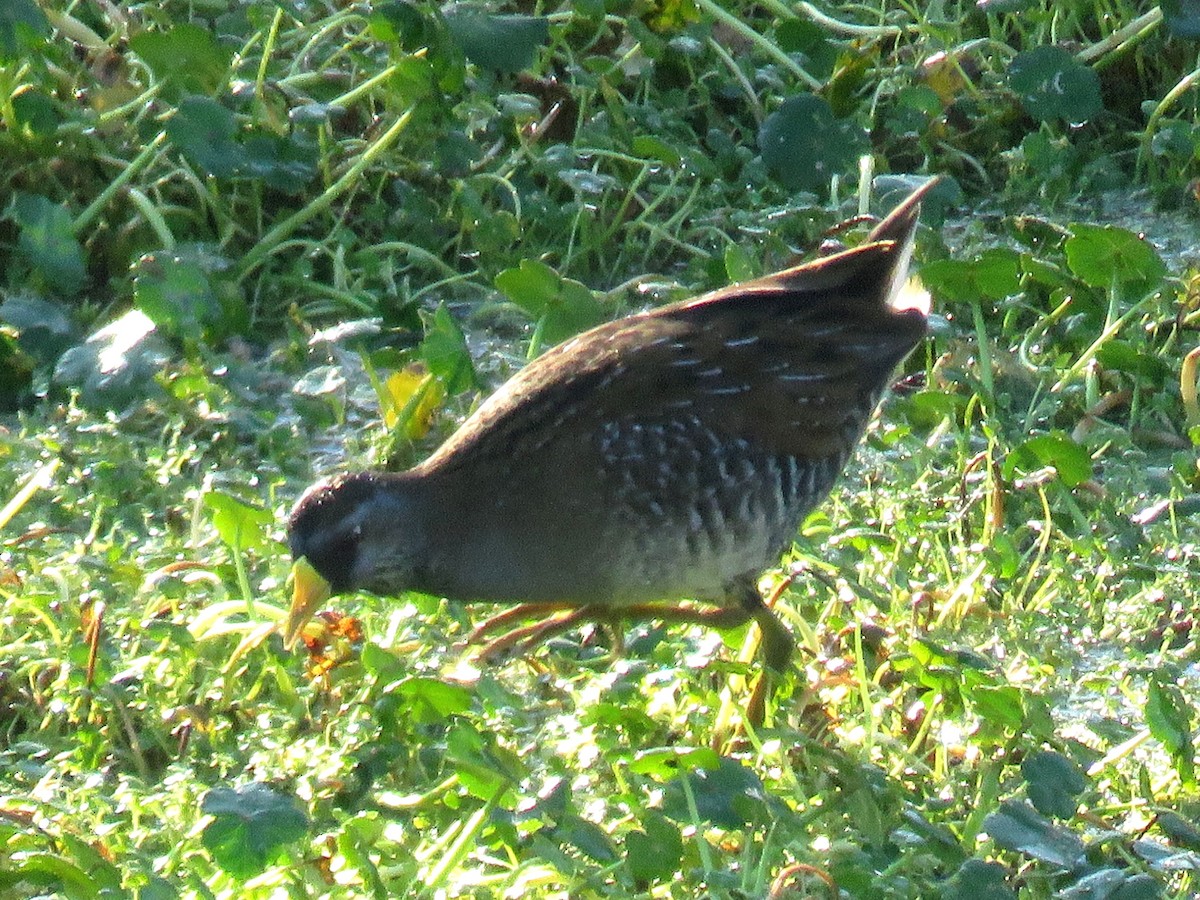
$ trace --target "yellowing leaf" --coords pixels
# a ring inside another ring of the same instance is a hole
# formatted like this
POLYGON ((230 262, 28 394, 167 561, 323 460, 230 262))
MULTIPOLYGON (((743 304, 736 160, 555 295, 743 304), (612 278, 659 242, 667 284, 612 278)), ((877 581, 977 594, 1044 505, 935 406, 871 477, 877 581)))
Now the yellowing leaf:
POLYGON ((383 418, 389 430, 401 426, 409 439, 417 439, 427 434, 433 415, 443 400, 445 391, 440 382, 422 367, 414 366, 394 373, 387 378, 384 395, 381 399, 383 418))

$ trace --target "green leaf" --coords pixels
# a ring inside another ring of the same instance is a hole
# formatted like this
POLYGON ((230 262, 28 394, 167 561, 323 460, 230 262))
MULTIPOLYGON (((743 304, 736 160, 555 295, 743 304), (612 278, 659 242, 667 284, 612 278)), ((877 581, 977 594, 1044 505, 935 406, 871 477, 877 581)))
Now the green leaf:
POLYGON ((635 881, 645 884, 672 879, 679 868, 683 855, 683 842, 680 829, 660 813, 654 810, 646 810, 641 820, 642 830, 632 830, 626 834, 624 839, 625 861, 635 881))
POLYGON ((973 858, 965 860, 943 889, 940 900, 1012 900, 1017 896, 1006 884, 1007 870, 998 863, 973 858))
POLYGON ((1080 900, 1157 900, 1162 896, 1160 883, 1153 877, 1144 873, 1132 873, 1126 869, 1108 866, 1088 873, 1076 881, 1069 890, 1058 895, 1080 900))
POLYGON ((1161 900, 1163 893, 1162 884, 1154 877, 1145 873, 1132 874, 1127 870, 1117 870, 1121 873, 1122 882, 1119 887, 1111 896, 1111 900, 1161 900))
POLYGON ((1172 843, 1195 851, 1200 849, 1200 831, 1195 822, 1168 810, 1159 810, 1156 814, 1156 824, 1170 839, 1172 843))
POLYGON ((362 647, 361 656, 362 665, 366 671, 376 678, 379 683, 384 684, 403 678, 409 670, 407 662, 398 655, 372 642, 368 642, 362 647))
POLYGON ((1009 86, 1017 94, 1027 112, 1040 121, 1061 119, 1073 124, 1084 122, 1103 110, 1099 78, 1095 72, 1058 47, 1043 46, 1017 54, 1010 64, 1008 71, 1009 86))
POLYGON ((766 814, 767 794, 761 781, 755 773, 737 760, 722 757, 715 768, 698 767, 677 776, 666 784, 663 795, 663 813, 678 822, 692 823, 693 819, 688 794, 695 801, 696 814, 700 820, 725 828, 739 828, 759 820, 766 814))
POLYGON ((243 159, 240 175, 260 179, 273 189, 287 194, 300 194, 315 175, 318 154, 316 144, 303 138, 299 133, 287 137, 263 132, 248 135, 242 147, 243 159))
POLYGON ((493 15, 474 10, 459 9, 447 12, 445 19, 451 34, 469 60, 482 68, 507 73, 516 73, 532 66, 538 49, 549 41, 549 20, 543 17, 512 15, 493 15))
POLYGON ((1030 755, 1022 762, 1021 770, 1027 784, 1027 793, 1034 807, 1043 815, 1066 819, 1074 815, 1078 807, 1077 797, 1085 790, 1086 784, 1083 774, 1075 763, 1061 754, 1051 751, 1040 751, 1030 755))
POLYGON ((445 759, 452 765, 464 787, 477 799, 491 800, 502 786, 518 784, 527 774, 527 769, 516 754, 498 744, 494 732, 480 732, 472 723, 458 720, 447 736, 445 759))
POLYGON ((836 45, 829 40, 828 32, 820 26, 804 18, 783 19, 776 28, 775 35, 779 46, 785 53, 801 55, 801 65, 810 73, 822 81, 831 74, 837 61, 838 51, 836 45))
POLYGON ((1160 122, 1158 129, 1152 136, 1150 147, 1152 153, 1169 164, 1173 164, 1172 157, 1176 158, 1177 162, 1181 164, 1192 157, 1197 149, 1200 130, 1190 122, 1179 120, 1165 120, 1160 122))
POLYGON ((1161 5, 1164 15, 1164 21, 1169 33, 1178 38, 1194 40, 1200 39, 1200 3, 1195 0, 1165 0, 1161 5))
POLYGON ((526 259, 521 261, 518 267, 502 271, 495 277, 495 286, 514 303, 540 322, 543 341, 548 344, 557 344, 605 320, 605 310, 588 288, 579 282, 562 276, 549 266, 539 261, 526 259))
POLYGON ((1061 481, 1069 488, 1073 488, 1092 477, 1093 463, 1087 450, 1065 433, 1057 431, 1031 438, 1011 451, 1006 458, 1003 470, 1006 479, 1011 479, 1016 472, 1031 473, 1046 466, 1053 467, 1061 481))
POLYGON ((411 2, 392 1, 373 4, 367 19, 372 36, 380 40, 396 42, 404 51, 413 52, 427 45, 431 26, 429 19, 411 2))
POLYGON ((979 715, 988 722, 1006 731, 1016 733, 1023 723, 1025 718, 1021 690, 1011 685, 985 685, 973 686, 966 695, 979 715))
POLYGON ((203 336, 207 328, 220 322, 222 318, 222 310, 208 275, 198 263, 172 253, 154 253, 143 256, 134 267, 134 297, 137 307, 151 319, 159 329, 172 336, 198 342, 203 336))
POLYGON ((654 159, 673 169, 678 168, 682 162, 682 157, 677 149, 658 137, 651 135, 639 135, 634 137, 631 143, 631 154, 644 158, 654 159))
POLYGON ((214 31, 191 23, 183 23, 163 32, 146 31, 131 37, 129 46, 150 68, 158 79, 168 82, 168 95, 174 98, 186 93, 211 97, 224 84, 232 62, 232 52, 218 45, 214 31))
POLYGON ((1139 283, 1150 289, 1165 276, 1166 267, 1152 246, 1141 237, 1125 229, 1110 225, 1102 226, 1076 223, 1069 226, 1073 236, 1064 243, 1068 266, 1085 283, 1093 287, 1104 289, 1127 283, 1139 283))
POLYGON ((885 121, 888 129, 898 136, 913 137, 919 138, 927 133, 933 123, 942 112, 943 108, 939 95, 934 89, 925 84, 904 86, 895 94, 895 106, 888 111, 885 121))
POLYGON ((1074 869, 1083 859, 1085 848, 1080 838, 1072 832, 1055 825, 1041 816, 1027 803, 1015 800, 1007 800, 1000 804, 999 811, 989 814, 984 821, 983 828, 992 839, 1003 848, 1021 853, 1034 859, 1068 870, 1074 869))
POLYGON ((6 859, 0 871, 3 876, 0 886, 10 879, 18 885, 23 882, 30 886, 36 885, 45 887, 68 898, 101 898, 101 885, 79 865, 58 855, 46 852, 23 853, 17 858, 6 859))
POLYGON ((9 57, 15 57, 27 49, 38 46, 50 36, 50 25, 45 15, 34 0, 6 0, 0 6, 0 52, 9 57))
POLYGON ((449 393, 458 393, 476 385, 476 376, 472 360, 465 336, 458 324, 444 305, 440 305, 431 316, 424 315, 425 335, 417 351, 420 357, 426 364, 430 372, 440 379, 449 393))
POLYGON ((515 820, 523 824, 530 824, 534 823, 551 824, 574 814, 571 782, 565 778, 554 776, 546 779, 537 793, 536 802, 523 802, 515 816, 515 820))
POLYGON ((469 711, 472 703, 472 693, 463 686, 428 677, 412 677, 400 683, 393 689, 393 693, 407 702, 407 712, 414 721, 424 724, 431 724, 444 721, 451 717, 469 711))
POLYGON ((758 141, 763 161, 769 174, 787 188, 794 190, 823 191, 833 176, 843 174, 852 168, 859 155, 868 147, 866 132, 851 120, 835 118, 829 103, 817 95, 805 94, 787 99, 779 109, 768 117, 759 133, 758 141))
POLYGON ((394 73, 389 83, 405 104, 414 105, 435 92, 435 69, 431 61, 422 57, 407 57, 397 61, 394 65, 394 73))
POLYGON ((720 756, 714 751, 708 748, 691 748, 663 747, 638 752, 629 767, 632 773, 652 776, 660 780, 675 778, 681 772, 691 771, 697 768, 715 769, 720 763, 720 756))
POLYGON ((32 89, 20 94, 11 100, 15 121, 25 128, 29 134, 41 137, 48 137, 53 135, 62 121, 62 116, 51 98, 38 90, 32 89))
POLYGON ((15 329, 17 340, 22 350, 44 363, 52 362, 73 343, 76 335, 76 329, 64 305, 26 293, 17 293, 9 296, 0 305, 0 321, 15 329))
POLYGON ((965 410, 968 401, 964 396, 956 392, 928 389, 902 397, 893 398, 892 402, 899 413, 905 416, 912 425, 924 428, 935 427, 945 420, 957 421, 965 410))
POLYGON ((961 302, 970 302, 985 299, 999 300, 1017 293, 1020 289, 1020 255, 1008 248, 996 248, 984 252, 972 261, 946 259, 933 261, 922 266, 920 274, 921 281, 929 291, 940 298, 961 302))
POLYGON ((253 784, 241 789, 216 788, 205 794, 200 811, 215 818, 203 830, 202 843, 220 867, 234 877, 243 881, 260 874, 279 857, 285 847, 301 840, 308 832, 308 820, 293 798, 282 795, 264 784, 253 784))
POLYGON ((563 818, 553 830, 553 836, 561 842, 571 845, 595 861, 605 863, 613 862, 619 857, 611 838, 597 825, 574 814, 563 818))
POLYGON ((217 177, 231 177, 243 171, 247 163, 244 147, 236 140, 237 126, 233 113, 211 98, 203 96, 187 96, 180 101, 175 115, 167 122, 166 133, 174 145, 178 147, 188 161, 207 174, 217 177))
POLYGON ((258 548, 266 544, 265 532, 274 522, 274 516, 269 510, 246 503, 228 494, 216 491, 208 491, 203 497, 205 505, 211 510, 213 524, 221 538, 227 545, 236 550, 258 548))
POLYGON ((472 242, 476 251, 484 258, 499 257, 503 254, 508 254, 521 238, 522 228, 520 222, 514 214, 507 210, 494 210, 482 218, 472 232, 472 242))
POLYGON ((1177 685, 1167 680, 1163 673, 1154 672, 1149 683, 1145 713, 1147 725, 1153 737, 1160 741, 1171 756, 1181 779, 1188 785, 1194 784, 1194 763, 1195 751, 1191 731, 1193 709, 1177 685))
POLYGON ((35 364, 31 357, 23 351, 15 339, 7 329, 0 329, 0 412, 10 414, 15 412, 30 399, 30 392, 35 364))
POLYGON ((1113 339, 1105 343, 1096 354, 1096 359, 1105 370, 1119 371, 1148 380, 1159 386, 1174 376, 1174 371, 1162 357, 1142 350, 1126 341, 1113 339))
POLYGON ((727 279, 731 282, 739 282, 753 279, 757 273, 757 268, 753 257, 743 248, 737 244, 731 244, 726 247, 724 255, 724 266, 727 279))
POLYGON ((19 227, 17 250, 30 266, 42 276, 48 285, 61 295, 69 296, 77 294, 87 280, 83 249, 74 234, 71 215, 65 207, 43 196, 16 191, 6 215, 19 227))

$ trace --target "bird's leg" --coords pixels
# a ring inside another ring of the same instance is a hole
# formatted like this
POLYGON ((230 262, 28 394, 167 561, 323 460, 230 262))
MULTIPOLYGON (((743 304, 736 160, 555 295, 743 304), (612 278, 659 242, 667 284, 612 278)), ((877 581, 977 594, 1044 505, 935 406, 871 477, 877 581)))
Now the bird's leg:
POLYGON ((756 586, 752 585, 743 595, 743 605, 759 625, 762 632, 762 653, 764 661, 769 668, 777 672, 785 672, 795 650, 795 639, 774 612, 774 607, 779 599, 792 583, 793 578, 789 575, 778 584, 764 601, 756 586))
POLYGON ((721 629, 735 628, 749 619, 753 612, 741 607, 700 608, 691 606, 648 603, 623 606, 590 605, 581 607, 570 603, 543 602, 522 604, 492 616, 474 628, 467 638, 467 644, 480 643, 486 635, 519 621, 537 616, 539 621, 507 631, 485 645, 480 657, 494 656, 520 646, 530 648, 540 641, 561 633, 579 622, 592 621, 616 627, 618 622, 657 619, 665 622, 695 624, 721 629), (570 616, 553 616, 549 614, 570 610, 570 616))
MULTIPOLYGON (((467 643, 478 643, 489 633, 534 615, 543 616, 539 621, 509 630, 485 644, 478 654, 480 661, 492 661, 527 652, 539 644, 584 622, 596 622, 612 626, 618 641, 623 637, 617 623, 624 621, 658 620, 669 623, 694 624, 723 630, 738 627, 752 618, 759 624, 762 635, 762 656, 769 670, 778 674, 786 669, 794 649, 794 639, 770 608, 786 586, 786 581, 765 603, 752 582, 734 585, 730 592, 739 602, 712 607, 702 607, 680 604, 643 603, 620 606, 596 605, 577 606, 569 603, 532 603, 519 605, 489 618, 475 628, 468 637, 467 643), (549 615, 566 611, 564 615, 549 615)), ((752 723, 760 724, 771 682, 765 672, 753 691, 749 714, 752 723)))
MULTIPOLYGON (((506 627, 513 622, 539 616, 542 621, 536 624, 544 623, 548 614, 577 608, 577 604, 546 602, 542 603, 524 603, 490 617, 475 627, 467 638, 467 644, 478 643, 487 634, 502 627, 506 627)), ((500 639, 508 636, 506 632, 500 639)))
POLYGON ((774 690, 776 680, 786 669, 795 650, 795 640, 773 611, 776 602, 792 581, 790 577, 783 580, 764 601, 756 586, 751 584, 744 587, 741 596, 742 605, 748 616, 752 616, 758 624, 761 632, 760 652, 766 667, 757 680, 746 708, 746 719, 754 727, 761 725, 765 718, 766 699, 774 690))
POLYGON ((752 615, 751 611, 743 608, 722 606, 707 608, 680 604, 676 605, 648 603, 619 607, 612 611, 623 619, 634 621, 654 619, 669 623, 696 624, 720 630, 735 628, 746 622, 752 615))
MULTIPOLYGON (((481 661, 492 662, 516 653, 526 653, 537 645, 586 621, 605 619, 604 610, 591 606, 574 608, 564 615, 544 619, 509 631, 487 643, 479 652, 478 657, 481 661)), ((497 616, 477 627, 469 639, 469 643, 477 640, 477 636, 489 630, 497 616)), ((536 604, 536 608, 556 611, 566 608, 552 604, 536 604)), ((508 621, 515 617, 516 609, 504 614, 508 621)))

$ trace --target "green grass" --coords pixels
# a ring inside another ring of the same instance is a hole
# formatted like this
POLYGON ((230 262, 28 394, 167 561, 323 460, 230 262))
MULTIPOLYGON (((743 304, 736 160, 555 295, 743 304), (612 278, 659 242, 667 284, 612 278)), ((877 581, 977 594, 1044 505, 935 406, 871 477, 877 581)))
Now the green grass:
POLYGON ((407 4, 99 4, 10 0, 0 16, 0 897, 782 897, 808 874, 808 896, 994 899, 1195 897, 1200 831, 1195 774, 1200 409, 1193 407, 1200 287, 1194 241, 1200 156, 1195 15, 1123 3, 847 4, 513 4, 504 20, 407 4), (931 340, 912 357, 838 489, 798 535, 780 611, 802 648, 763 729, 741 723, 752 633, 632 625, 617 660, 603 631, 566 634, 528 659, 476 672, 459 645, 487 610, 420 596, 341 598, 340 634, 323 653, 287 652, 273 628, 287 603, 286 510, 317 475, 379 463, 401 468, 430 452, 482 395, 537 352, 595 322, 783 266, 864 205, 873 173, 875 213, 891 206, 880 195, 935 172, 946 180, 928 205, 916 255, 937 311, 931 340))

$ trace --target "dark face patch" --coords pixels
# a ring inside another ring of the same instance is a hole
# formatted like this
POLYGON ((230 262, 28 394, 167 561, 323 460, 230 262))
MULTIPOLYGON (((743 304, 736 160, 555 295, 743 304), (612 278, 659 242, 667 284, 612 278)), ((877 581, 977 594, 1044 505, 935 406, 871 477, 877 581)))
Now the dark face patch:
POLYGON ((350 581, 359 550, 360 532, 356 523, 361 506, 371 500, 379 489, 377 477, 371 473, 357 473, 339 477, 328 483, 314 487, 303 495, 289 517, 289 545, 294 559, 305 557, 336 593, 356 587, 350 581))

